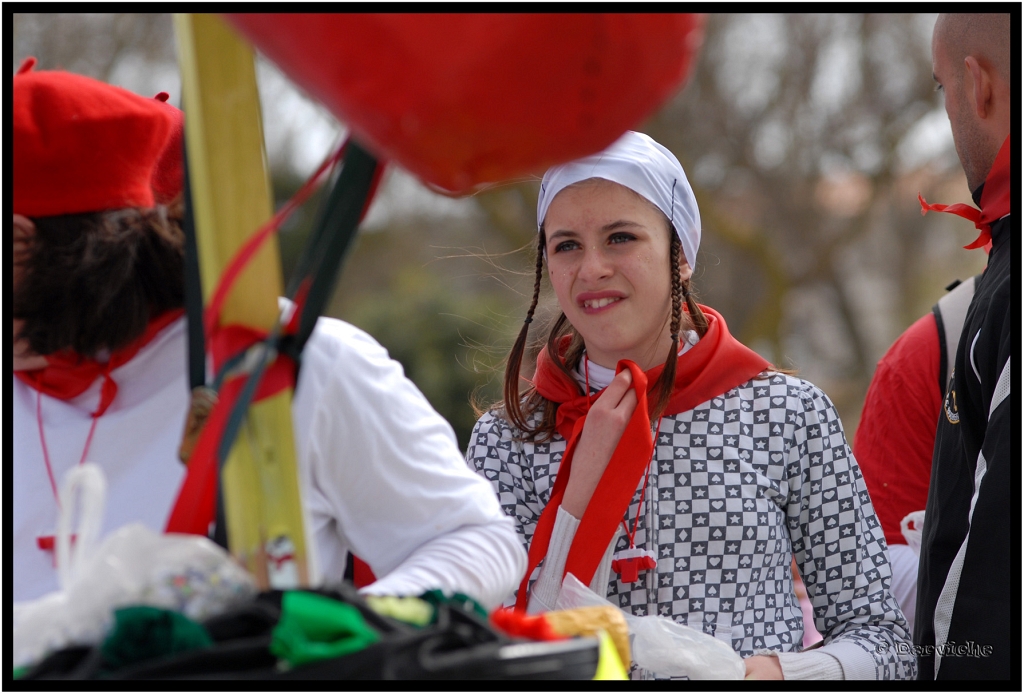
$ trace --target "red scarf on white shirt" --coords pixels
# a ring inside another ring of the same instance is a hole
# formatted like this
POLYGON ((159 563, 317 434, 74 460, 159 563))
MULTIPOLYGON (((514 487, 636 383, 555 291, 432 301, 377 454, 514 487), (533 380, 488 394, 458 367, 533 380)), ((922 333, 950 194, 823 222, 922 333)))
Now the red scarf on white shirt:
MULTIPOLYGON (((621 360, 616 367, 616 373, 628 368, 632 376, 632 387, 636 392, 639 402, 584 513, 567 557, 564 573, 572 573, 585 584, 589 583, 640 482, 654 449, 647 405, 648 392, 662 372, 664 364, 643 372, 633 361, 621 360)), ((700 306, 709 323, 708 331, 695 346, 678 358, 674 388, 663 416, 670 416, 684 412, 749 380, 770 367, 769 362, 733 338, 722 316, 708 307, 700 306)), ((546 348, 538 356, 534 384, 541 396, 560 405, 556 414, 556 429, 567 442, 550 499, 539 519, 528 554, 528 567, 517 596, 516 610, 526 610, 528 579, 547 553, 556 515, 569 479, 572 461, 592 400, 587 394, 580 394, 577 383, 557 368, 546 348)))
POLYGON ((111 377, 110 372, 127 363, 165 328, 183 315, 184 309, 175 309, 166 312, 151 320, 142 334, 123 348, 112 352, 108 361, 104 363, 78 355, 69 350, 46 355, 47 366, 39 369, 13 372, 17 378, 39 392, 61 400, 70 400, 82 394, 100 377, 104 377, 99 406, 92 416, 99 418, 107 409, 117 395, 117 385, 111 377))

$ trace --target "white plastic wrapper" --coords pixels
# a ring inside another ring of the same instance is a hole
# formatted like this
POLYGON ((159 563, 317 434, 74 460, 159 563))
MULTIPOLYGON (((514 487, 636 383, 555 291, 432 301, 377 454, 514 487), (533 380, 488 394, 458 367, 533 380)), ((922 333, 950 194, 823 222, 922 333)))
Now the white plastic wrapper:
POLYGON ((67 473, 61 493, 61 515, 58 522, 56 544, 61 589, 35 600, 13 604, 13 667, 31 665, 55 650, 75 645, 90 645, 102 642, 113 623, 113 612, 120 607, 143 605, 175 610, 199 622, 220 613, 256 593, 255 581, 224 550, 206 538, 192 535, 159 534, 139 524, 126 525, 110 534, 95 548, 95 542, 102 520, 105 486, 102 470, 92 464, 85 464, 67 473), (73 549, 69 540, 77 491, 82 495, 81 521, 73 549))
POLYGON ((906 515, 901 522, 901 531, 908 545, 915 554, 919 556, 922 537, 925 514, 925 510, 919 510, 906 515))
MULTIPOLYGON (((742 680, 745 676, 745 665, 741 657, 727 644, 704 633, 656 615, 639 617, 622 610, 629 629, 633 661, 641 668, 665 677, 686 677, 692 680, 742 680)), ((555 609, 559 610, 601 605, 613 605, 609 601, 593 592, 569 572, 563 581, 555 609)))
POLYGON ((626 618, 632 635, 632 650, 634 659, 638 666, 659 675, 675 677, 685 676, 692 680, 739 680, 745 677, 745 665, 742 659, 728 644, 702 632, 659 616, 626 618))

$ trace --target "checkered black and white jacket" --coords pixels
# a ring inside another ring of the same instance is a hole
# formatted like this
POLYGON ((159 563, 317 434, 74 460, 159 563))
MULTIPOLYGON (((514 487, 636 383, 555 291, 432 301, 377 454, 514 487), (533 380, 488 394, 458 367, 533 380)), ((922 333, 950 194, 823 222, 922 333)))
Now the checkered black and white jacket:
MULTIPOLYGON (((635 615, 659 614, 728 642, 744 658, 763 649, 785 652, 796 650, 802 642, 803 618, 793 585, 790 560, 796 559, 814 609, 816 627, 825 637, 824 651, 841 662, 846 679, 904 679, 916 676, 916 664, 904 618, 889 589, 891 574, 883 534, 834 406, 824 393, 806 381, 780 373, 745 383, 686 412, 662 419, 642 510, 639 486, 627 514, 631 524, 641 512, 635 544, 657 552, 658 565, 634 583, 623 583, 612 573, 606 596, 635 615)), ((528 547, 553 486, 567 442, 560 436, 540 445, 517 440, 518 432, 496 413, 487 413, 477 422, 467 453, 467 461, 494 484, 504 511, 514 518, 523 544, 528 547)), ((620 531, 615 549, 626 548, 627 540, 620 531)))

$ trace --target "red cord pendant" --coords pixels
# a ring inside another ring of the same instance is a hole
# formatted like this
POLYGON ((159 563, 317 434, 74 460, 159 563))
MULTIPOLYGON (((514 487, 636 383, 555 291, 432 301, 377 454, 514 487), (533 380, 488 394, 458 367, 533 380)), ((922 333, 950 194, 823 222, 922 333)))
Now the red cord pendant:
POLYGON ((620 575, 620 580, 625 583, 632 583, 638 580, 639 572, 655 568, 657 563, 654 553, 649 550, 640 548, 630 548, 614 553, 611 568, 620 575))
MULTIPOLYGON (((37 537, 37 545, 40 550, 52 553, 51 555, 54 568, 56 568, 56 548, 55 535, 43 535, 37 537)), ((70 544, 73 548, 77 538, 77 534, 72 534, 70 537, 70 544)))

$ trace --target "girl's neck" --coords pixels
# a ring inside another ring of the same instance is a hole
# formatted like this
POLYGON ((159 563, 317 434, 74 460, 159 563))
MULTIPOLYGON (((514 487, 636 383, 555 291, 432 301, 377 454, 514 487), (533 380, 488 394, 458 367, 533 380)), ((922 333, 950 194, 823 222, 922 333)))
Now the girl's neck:
MULTIPOLYGON (((608 366, 589 359, 588 353, 584 352, 578 366, 574 371, 574 377, 581 386, 586 388, 588 379, 591 390, 601 390, 607 386, 615 375, 615 369, 617 361, 608 366)), ((681 335, 681 347, 678 353, 680 357, 696 344, 699 338, 695 330, 688 330, 681 335)), ((639 365, 646 371, 665 363, 663 359, 657 363, 649 366, 639 365)))
MULTIPOLYGON (((668 326, 666 325, 663 332, 655 340, 629 351, 615 352, 607 352, 585 346, 586 353, 589 357, 591 365, 596 365, 613 370, 620 361, 629 360, 636 364, 645 372, 664 363, 671 344, 671 339, 668 326)), ((691 326, 684 326, 680 332, 685 333, 691 326)))

